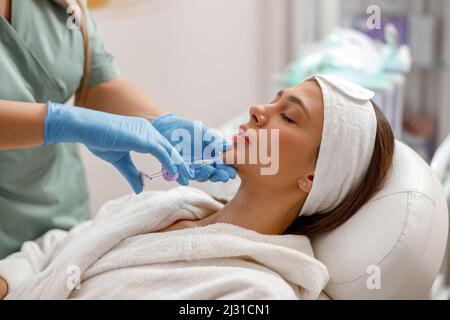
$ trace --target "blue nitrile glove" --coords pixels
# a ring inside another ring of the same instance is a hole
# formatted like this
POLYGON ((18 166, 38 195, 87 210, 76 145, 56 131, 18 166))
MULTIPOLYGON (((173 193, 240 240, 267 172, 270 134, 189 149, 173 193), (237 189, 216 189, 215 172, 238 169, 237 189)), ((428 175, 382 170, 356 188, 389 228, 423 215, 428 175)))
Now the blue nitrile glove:
POLYGON ((208 181, 215 182, 227 182, 231 179, 235 179, 237 175, 236 169, 231 166, 224 164, 221 159, 216 159, 214 163, 210 165, 194 165, 190 167, 194 169, 195 180, 199 182, 204 182, 208 181))
MULTIPOLYGON (((178 150, 187 162, 193 162, 200 160, 216 158, 217 154, 229 150, 230 146, 222 136, 198 122, 180 118, 173 114, 165 114, 153 120, 152 124, 173 146, 182 145, 182 139, 176 134, 182 134, 175 131, 178 129, 184 129, 190 134, 191 140, 190 157, 184 154, 183 150, 178 150), (194 139, 201 139, 201 150, 194 150, 194 139), (196 151, 201 151, 201 154, 196 154, 196 151), (206 147, 207 149, 205 154, 206 147)), ((195 175, 194 180, 201 182, 209 181, 216 182, 228 182, 228 180, 236 178, 237 173, 235 168, 224 164, 222 160, 217 160, 213 165, 204 165, 195 170, 195 175)))
POLYGON ((60 143, 80 143, 85 145, 93 154, 114 165, 130 184, 136 194, 142 192, 143 187, 139 172, 131 160, 130 152, 149 153, 156 157, 166 170, 172 174, 179 174, 178 182, 183 185, 187 185, 194 176, 194 172, 183 160, 181 156, 173 147, 170 142, 157 131, 148 120, 139 117, 121 116, 84 108, 75 107, 49 102, 47 115, 45 121, 45 140, 44 145, 48 145, 60 143))

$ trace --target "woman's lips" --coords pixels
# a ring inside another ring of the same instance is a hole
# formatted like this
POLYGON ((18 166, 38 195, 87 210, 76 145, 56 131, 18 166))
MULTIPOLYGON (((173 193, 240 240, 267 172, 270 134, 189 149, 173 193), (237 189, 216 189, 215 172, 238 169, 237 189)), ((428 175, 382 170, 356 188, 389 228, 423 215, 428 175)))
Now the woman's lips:
POLYGON ((239 128, 239 132, 233 137, 234 142, 237 142, 239 138, 240 139, 244 139, 246 143, 250 144, 250 139, 246 132, 247 132, 247 127, 245 125, 241 125, 239 128))

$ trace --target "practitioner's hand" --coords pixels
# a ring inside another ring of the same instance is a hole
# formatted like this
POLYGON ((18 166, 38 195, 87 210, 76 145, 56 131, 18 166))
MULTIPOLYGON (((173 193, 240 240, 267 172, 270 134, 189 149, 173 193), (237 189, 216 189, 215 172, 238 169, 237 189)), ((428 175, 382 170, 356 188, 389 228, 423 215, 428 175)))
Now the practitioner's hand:
MULTIPOLYGON (((197 121, 193 121, 181 118, 173 114, 165 114, 152 121, 153 126, 174 146, 180 145, 180 138, 183 137, 183 133, 189 134, 191 143, 190 150, 178 150, 187 162, 194 162, 200 160, 217 158, 219 154, 232 148, 221 135, 197 121), (187 160, 184 152, 190 152, 191 155, 187 160), (196 143, 201 146, 201 150, 195 150, 196 143), (201 143, 195 141, 195 139, 201 139, 201 143), (201 151, 201 155, 195 153, 201 151), (184 129, 184 132, 178 129, 184 129)), ((201 182, 209 181, 216 182, 228 182, 228 180, 236 178, 237 173, 235 168, 224 164, 221 159, 210 165, 204 165, 195 170, 194 176, 194 180, 201 182)))
POLYGON ((97 156, 113 165, 126 179, 136 193, 140 193, 143 187, 139 174, 130 157, 130 151, 151 154, 157 158, 162 165, 171 175, 179 174, 178 182, 184 185, 188 184, 188 180, 194 178, 193 170, 184 162, 181 156, 164 136, 159 133, 148 120, 139 117, 121 116, 88 109, 61 105, 48 102, 48 112, 45 122, 45 145, 60 143, 82 143, 97 156))
POLYGON ((2 278, 0 276, 0 300, 3 300, 6 296, 8 293, 8 285, 6 281, 2 278))
POLYGON ((224 164, 222 160, 218 159, 216 162, 210 165, 193 166, 195 178, 196 181, 201 182, 211 181, 212 182, 222 182, 226 183, 231 179, 235 179, 237 175, 236 169, 228 165, 224 164))

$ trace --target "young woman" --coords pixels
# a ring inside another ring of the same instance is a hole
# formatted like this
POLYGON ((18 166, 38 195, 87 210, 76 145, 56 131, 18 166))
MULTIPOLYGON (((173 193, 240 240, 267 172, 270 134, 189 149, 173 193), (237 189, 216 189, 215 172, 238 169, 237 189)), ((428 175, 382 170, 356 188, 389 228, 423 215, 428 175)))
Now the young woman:
MULTIPOLYGON (((128 197, 106 205, 92 224, 82 226, 68 234, 49 234, 38 242, 25 245, 22 251, 0 262, 0 274, 3 278, 3 296, 10 285, 11 298, 156 298, 202 299, 317 298, 327 281, 326 267, 314 259, 308 238, 335 229, 357 212, 382 186, 391 166, 394 152, 394 138, 387 120, 372 101, 374 93, 343 80, 328 76, 316 76, 294 87, 284 90, 270 104, 250 107, 250 121, 243 125, 232 149, 222 156, 226 159, 237 159, 239 143, 245 143, 245 151, 249 153, 251 144, 262 145, 258 139, 250 139, 249 130, 278 130, 279 170, 275 175, 261 175, 262 164, 234 163, 241 180, 240 188, 232 200, 223 205, 205 194, 190 188, 180 188, 136 198, 128 197), (67 289, 66 269, 74 265, 79 268, 79 290, 67 289)), ((276 150, 271 143, 269 149, 276 150)))

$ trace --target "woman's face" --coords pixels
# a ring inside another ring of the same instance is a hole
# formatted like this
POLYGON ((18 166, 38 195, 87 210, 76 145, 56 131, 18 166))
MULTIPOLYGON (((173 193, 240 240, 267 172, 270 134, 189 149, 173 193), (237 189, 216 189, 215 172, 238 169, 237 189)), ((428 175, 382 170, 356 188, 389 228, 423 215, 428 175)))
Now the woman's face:
POLYGON ((226 152, 223 156, 226 163, 231 164, 236 168, 242 181, 249 181, 282 191, 287 190, 299 189, 299 181, 306 179, 311 187, 312 183, 315 165, 320 145, 323 125, 323 100, 320 87, 316 81, 310 80, 283 91, 269 104, 253 106, 249 109, 250 117, 249 122, 241 126, 240 134, 233 137, 233 145, 230 151, 226 152), (257 161, 250 161, 252 153, 256 157, 257 161), (264 161, 260 154, 268 156, 264 161), (269 158, 271 163, 266 163, 269 158), (245 153, 245 159, 241 156, 245 153), (264 142, 267 141, 267 148, 264 142))

